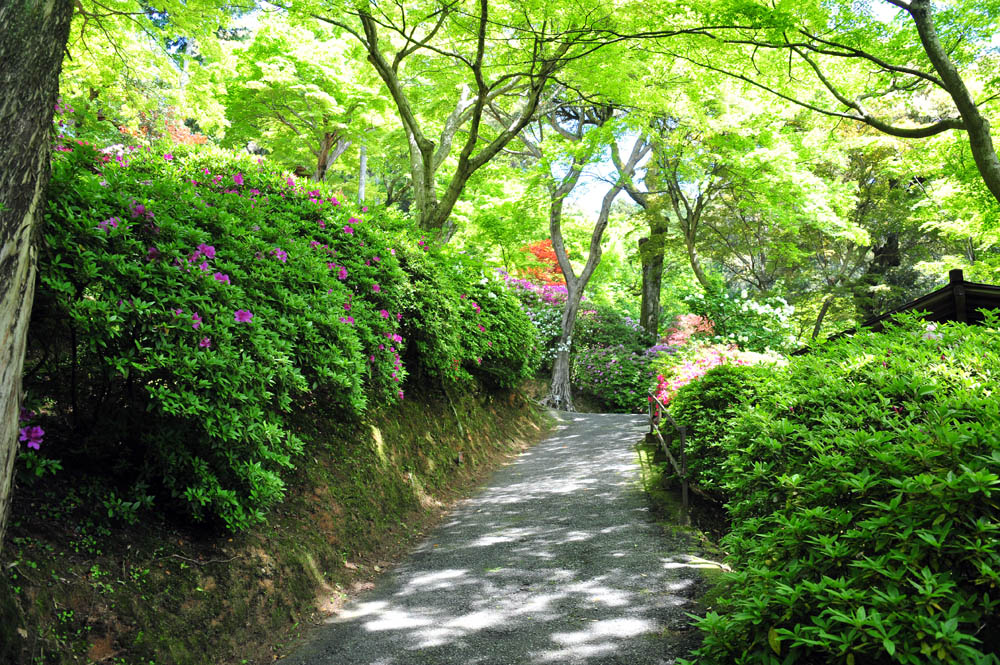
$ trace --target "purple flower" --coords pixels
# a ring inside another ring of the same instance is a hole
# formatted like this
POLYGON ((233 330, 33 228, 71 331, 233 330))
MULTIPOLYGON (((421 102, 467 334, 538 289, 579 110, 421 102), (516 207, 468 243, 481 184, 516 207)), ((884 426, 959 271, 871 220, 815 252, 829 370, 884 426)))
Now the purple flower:
POLYGON ((199 345, 200 348, 210 348, 211 346, 211 341, 209 337, 205 337, 200 340, 199 345))
POLYGON ((286 263, 288 256, 286 251, 278 247, 277 247, 272 250, 271 254, 277 258, 281 263, 286 263))
POLYGON ((224 283, 230 284, 230 277, 226 274, 219 272, 214 273, 214 280, 224 283))
POLYGON ((344 232, 353 236, 354 230, 351 226, 345 225, 343 228, 344 232))
POLYGON ((234 183, 238 186, 243 186, 244 182, 244 178, 242 174, 243 173, 238 173, 233 176, 234 183))
POLYGON ((202 321, 202 317, 197 313, 193 313, 191 318, 192 320, 192 326, 196 331, 201 325, 202 321))
POLYGON ((38 451, 44 435, 44 430, 38 426, 30 426, 19 429, 19 440, 26 442, 27 447, 31 448, 38 451))
POLYGON ((253 315, 249 310, 241 309, 235 311, 234 316, 236 322, 249 322, 253 319, 253 315))
POLYGON ((175 158, 174 157, 171 153, 167 153, 163 155, 164 160, 167 161, 171 161, 175 158))
POLYGON ((210 267, 207 262, 208 261, 203 261, 202 263, 198 265, 198 267, 202 272, 206 272, 210 271, 210 267))
POLYGON ((380 292, 381 288, 379 284, 376 283, 372 285, 372 291, 375 292, 380 292))
POLYGON ((382 317, 383 318, 387 319, 391 316, 390 315, 388 311, 384 309, 383 309, 379 311, 382 317))
POLYGON ((97 227, 100 230, 102 230, 108 233, 110 228, 117 228, 118 224, 118 221, 116 217, 111 217, 107 219, 100 222, 97 227))
POLYGON ((340 269, 338 273, 338 279, 342 280, 346 279, 348 274, 346 268, 344 267, 340 267, 340 269))
POLYGON ((197 250, 202 254, 208 259, 211 260, 215 258, 216 252, 215 247, 203 243, 198 245, 197 250))
POLYGON ((161 252, 154 246, 150 246, 147 251, 147 261, 153 261, 160 257, 161 252))
POLYGON ((25 423, 29 421, 35 417, 35 412, 29 410, 22 406, 20 409, 19 418, 19 422, 25 423))

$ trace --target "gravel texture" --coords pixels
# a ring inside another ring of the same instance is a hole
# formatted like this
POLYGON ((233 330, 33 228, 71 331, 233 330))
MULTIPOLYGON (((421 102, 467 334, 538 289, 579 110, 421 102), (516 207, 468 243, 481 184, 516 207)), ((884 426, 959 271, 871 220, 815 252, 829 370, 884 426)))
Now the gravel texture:
POLYGON ((635 444, 642 436, 645 417, 623 415, 553 413, 559 423, 550 437, 495 473, 484 490, 460 504, 436 530, 370 592, 347 605, 305 645, 281 662, 285 665, 388 665, 613 664, 669 664, 690 651, 697 637, 685 612, 694 609, 691 599, 699 585, 699 568, 708 563, 684 553, 691 548, 685 536, 671 536, 654 521, 640 486, 635 444))

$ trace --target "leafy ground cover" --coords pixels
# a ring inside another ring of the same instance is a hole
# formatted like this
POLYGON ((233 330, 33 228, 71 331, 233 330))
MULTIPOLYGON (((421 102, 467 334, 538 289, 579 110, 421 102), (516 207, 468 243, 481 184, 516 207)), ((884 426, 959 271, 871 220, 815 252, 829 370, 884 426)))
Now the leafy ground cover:
POLYGON ((996 498, 1000 488, 1000 407, 996 398, 1000 353, 996 341, 998 319, 990 314, 984 327, 925 324, 911 319, 883 334, 865 332, 826 344, 763 377, 744 369, 719 367, 680 391, 672 408, 713 439, 713 452, 698 471, 726 498, 732 531, 721 541, 733 570, 722 583, 713 607, 698 624, 706 637, 694 663, 996 663, 999 646, 1000 516, 996 498), (702 409, 731 404, 710 417, 702 409))

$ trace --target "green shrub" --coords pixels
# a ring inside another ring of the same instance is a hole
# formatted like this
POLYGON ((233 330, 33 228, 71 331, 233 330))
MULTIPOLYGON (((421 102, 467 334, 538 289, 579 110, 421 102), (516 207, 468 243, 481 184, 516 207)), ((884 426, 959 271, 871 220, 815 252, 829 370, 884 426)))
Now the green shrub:
POLYGON ((989 315, 985 327, 907 323, 884 334, 862 333, 826 344, 773 376, 764 398, 741 408, 728 425, 733 432, 721 442, 730 451, 724 465, 733 531, 722 541, 734 570, 716 609, 698 623, 706 638, 697 654, 699 663, 996 663, 1000 646, 1000 420, 1000 352, 996 315, 989 315))
POLYGON ((725 477, 722 466, 729 450, 720 443, 731 428, 729 422, 740 405, 752 403, 767 390, 767 380, 776 371, 773 366, 726 363, 712 368, 698 379, 682 386, 669 404, 670 414, 679 425, 686 427, 687 465, 690 481, 721 499, 725 497, 722 488, 725 477))
MULTIPOLYGON (((475 283, 482 275, 459 272, 444 256, 426 256, 403 223, 382 213, 365 214, 340 204, 328 191, 303 186, 260 162, 218 150, 174 146, 169 153, 121 149, 107 154, 76 142, 56 152, 39 267, 39 283, 30 334, 26 385, 45 418, 45 453, 60 456, 74 472, 107 478, 105 505, 156 497, 161 510, 176 510, 238 530, 263 519, 267 509, 284 496, 284 477, 305 445, 287 423, 290 410, 318 411, 338 419, 358 418, 366 409, 403 398, 409 356, 418 367, 439 369, 446 361, 469 369, 463 377, 504 388, 513 386, 534 360, 529 323, 505 292, 490 298, 490 286, 475 283), (419 276, 435 273, 448 288, 426 288, 419 276), (476 313, 460 296, 466 291, 485 303, 476 313), (522 345, 506 343, 506 327, 522 345)), ((439 372, 441 381, 463 378, 439 372)))
POLYGON ((573 386, 598 401, 606 411, 622 413, 641 413, 647 410, 647 394, 653 383, 654 374, 650 367, 652 356, 666 351, 661 347, 636 352, 624 346, 606 347, 584 347, 574 353, 571 375, 573 386))
POLYGON ((626 313, 609 304, 582 304, 574 329, 573 340, 573 350, 577 351, 584 348, 614 347, 623 346, 631 352, 642 352, 656 342, 655 338, 647 333, 638 322, 626 313))

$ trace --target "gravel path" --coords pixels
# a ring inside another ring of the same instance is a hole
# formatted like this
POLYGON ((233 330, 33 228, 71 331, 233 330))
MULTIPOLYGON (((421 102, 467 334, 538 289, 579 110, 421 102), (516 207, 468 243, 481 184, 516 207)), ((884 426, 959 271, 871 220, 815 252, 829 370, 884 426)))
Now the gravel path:
POLYGON ((398 665, 667 664, 686 654, 695 637, 685 613, 699 580, 697 569, 705 562, 681 553, 689 547, 684 537, 672 540, 651 518, 647 502, 639 486, 634 443, 641 438, 645 417, 597 414, 556 414, 560 421, 553 435, 492 475, 488 487, 464 502, 404 561, 382 579, 370 593, 350 603, 298 651, 280 662, 286 665, 398 665))

